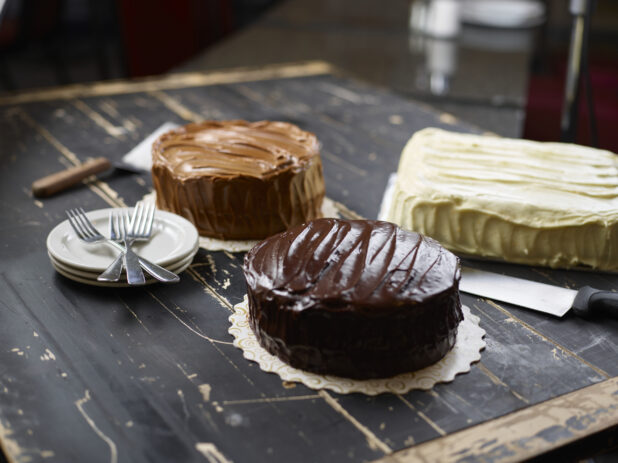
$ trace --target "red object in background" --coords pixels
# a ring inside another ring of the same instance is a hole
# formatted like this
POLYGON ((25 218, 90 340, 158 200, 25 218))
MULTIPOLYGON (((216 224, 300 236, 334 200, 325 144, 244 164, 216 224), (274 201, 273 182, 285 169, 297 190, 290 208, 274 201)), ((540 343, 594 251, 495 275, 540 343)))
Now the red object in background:
MULTIPOLYGON (((524 128, 524 138, 542 141, 560 141, 560 121, 563 103, 567 60, 563 58, 554 60, 548 66, 548 72, 541 75, 532 75, 529 82, 526 116, 524 128)), ((603 148, 618 153, 618 67, 615 62, 599 60, 591 57, 589 68, 597 127, 599 148, 603 148)), ((577 138, 576 143, 591 146, 588 114, 585 92, 583 86, 580 91, 580 101, 577 138)))
POLYGON ((164 72, 190 58, 201 50, 232 30, 232 10, 229 0, 118 0, 118 8, 121 19, 122 35, 128 73, 132 77, 158 74, 164 72))

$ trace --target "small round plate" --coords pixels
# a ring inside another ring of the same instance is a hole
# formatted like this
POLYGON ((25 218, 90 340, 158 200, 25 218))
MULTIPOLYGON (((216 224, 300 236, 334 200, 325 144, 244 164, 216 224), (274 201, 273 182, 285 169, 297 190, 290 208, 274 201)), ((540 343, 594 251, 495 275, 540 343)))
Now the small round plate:
MULTIPOLYGON (((198 246, 198 232, 194 225, 183 217, 165 211, 157 210, 153 226, 152 236, 148 241, 140 242, 135 242, 134 248, 136 253, 152 262, 165 267, 186 257, 198 246)), ((66 219, 55 227, 49 234, 47 240, 48 253, 57 261, 72 268, 100 274, 110 265, 118 252, 109 244, 101 243, 89 244, 80 240, 75 233, 66 219)), ((118 209, 107 208, 93 211, 86 213, 91 222, 107 238, 110 212, 118 209)))
MULTIPOLYGON (((96 280, 101 273, 102 272, 91 272, 75 268, 68 266, 57 260, 52 255, 48 254, 54 268, 62 270, 66 273, 70 273, 78 277, 87 279, 96 280)), ((188 263, 190 264, 194 258, 198 248, 196 248, 195 252, 190 253, 188 256, 176 262, 171 263, 164 268, 172 272, 177 273, 177 269, 184 267, 188 263)), ((151 278, 148 274, 144 271, 146 278, 151 278)), ((125 278, 124 273, 123 274, 123 278, 125 278)))
MULTIPOLYGON (((64 270, 58 266, 56 262, 52 258, 52 264, 57 272, 68 279, 81 283, 94 286, 105 287, 131 287, 126 281, 110 282, 99 281, 95 279, 82 277, 71 272, 64 270)), ((177 269, 169 269, 177 274, 180 274, 190 266, 192 259, 191 259, 177 269)), ((146 277, 145 284, 147 285, 155 283, 159 283, 159 281, 149 276, 146 277)))

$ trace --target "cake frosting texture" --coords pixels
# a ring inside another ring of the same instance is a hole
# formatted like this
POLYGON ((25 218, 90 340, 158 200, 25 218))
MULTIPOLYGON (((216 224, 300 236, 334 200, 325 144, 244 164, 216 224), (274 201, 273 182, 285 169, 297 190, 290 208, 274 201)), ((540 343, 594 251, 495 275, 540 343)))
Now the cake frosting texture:
POLYGON ((153 143, 153 181, 157 195, 158 207, 174 212, 191 220, 202 235, 225 239, 260 239, 319 216, 325 191, 318 142, 314 135, 288 123, 265 121, 251 123, 244 121, 209 121, 185 126, 162 135, 153 143))
POLYGON ((563 143, 547 143, 455 133, 432 128, 417 132, 405 146, 401 158, 391 205, 386 218, 407 229, 431 236, 452 251, 521 263, 557 267, 588 266, 600 269, 618 269, 618 158, 612 152, 563 143))
POLYGON ((460 273, 458 259, 432 239, 404 230, 388 222, 332 219, 318 219, 276 235, 257 244, 245 257, 244 270, 247 286, 251 326, 259 342, 265 349, 293 366, 311 371, 355 378, 386 377, 421 368, 436 362, 445 355, 455 342, 458 324, 462 319, 458 288, 460 273))

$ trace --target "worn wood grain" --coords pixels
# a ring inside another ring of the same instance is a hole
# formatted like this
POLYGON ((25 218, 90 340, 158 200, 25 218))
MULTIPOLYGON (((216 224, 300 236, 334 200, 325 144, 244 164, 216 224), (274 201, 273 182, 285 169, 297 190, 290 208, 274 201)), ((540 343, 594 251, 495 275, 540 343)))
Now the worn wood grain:
MULTIPOLYGON (((399 396, 339 395, 282 382, 277 375, 263 373, 232 346, 228 318, 234 305, 243 299, 242 253, 200 251, 178 285, 125 289, 94 288, 74 283, 55 273, 46 255, 45 239, 49 230, 64 219, 64 209, 81 206, 88 210, 134 203, 152 190, 150 174, 128 175, 111 172, 42 202, 30 196, 32 180, 99 155, 116 161, 165 121, 180 123, 204 118, 284 119, 315 132, 321 141, 328 196, 343 205, 347 215, 375 218, 388 174, 396 169, 402 146, 412 132, 431 124, 476 133, 479 129, 360 82, 323 74, 323 66, 304 68, 311 75, 298 77, 301 68, 270 74, 231 73, 224 81, 222 74, 192 79, 93 87, 3 101, 0 111, 0 160, 3 245, 0 249, 0 358, 0 441, 9 461, 227 461, 345 461, 372 460, 424 442, 433 443, 519 411, 533 412, 548 400, 594 384, 604 385, 616 374, 618 327, 614 321, 559 320, 467 296, 463 300, 480 318, 489 343, 480 363, 451 383, 399 396)), ((618 279, 613 275, 549 270, 473 261, 472 265, 571 287, 586 283, 618 290, 618 279)), ((537 454, 570 441, 560 434, 551 444, 534 446, 537 454)), ((598 414, 597 421, 605 426, 614 418, 609 414, 598 414)), ((585 426, 575 439, 597 429, 585 426)))
POLYGON ((0 106, 12 105, 43 101, 81 98, 89 96, 115 95, 177 88, 198 87, 236 82, 240 82, 281 78, 290 78, 315 74, 326 74, 334 70, 330 64, 320 61, 308 61, 292 65, 288 64, 263 66, 249 68, 243 67, 232 70, 226 70, 218 72, 196 72, 173 74, 162 77, 152 77, 127 81, 116 81, 100 82, 89 84, 74 84, 56 88, 28 91, 0 97, 0 106))
POLYGON ((516 412, 454 434, 398 452, 377 461, 385 463, 448 462, 480 461, 496 463, 505 463, 522 461, 546 452, 552 448, 572 442, 585 435, 600 432, 618 425, 618 377, 608 380, 553 399, 533 407, 516 412))

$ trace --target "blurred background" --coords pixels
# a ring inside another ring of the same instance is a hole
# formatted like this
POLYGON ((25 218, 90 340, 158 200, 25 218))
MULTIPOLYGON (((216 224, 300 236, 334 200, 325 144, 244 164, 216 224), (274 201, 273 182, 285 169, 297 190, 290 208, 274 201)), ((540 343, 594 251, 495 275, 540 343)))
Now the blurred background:
MULTIPOLYGON (((560 140, 570 39, 575 21, 567 0, 121 0, 0 0, 0 96, 29 89, 112 79, 141 77, 173 72, 188 72, 319 59, 330 62, 346 75, 368 81, 502 135, 543 140, 560 140)), ((574 139, 581 144, 596 145, 618 153, 618 0, 590 1, 588 42, 583 51, 589 79, 582 80, 579 102, 576 106, 574 139)))

